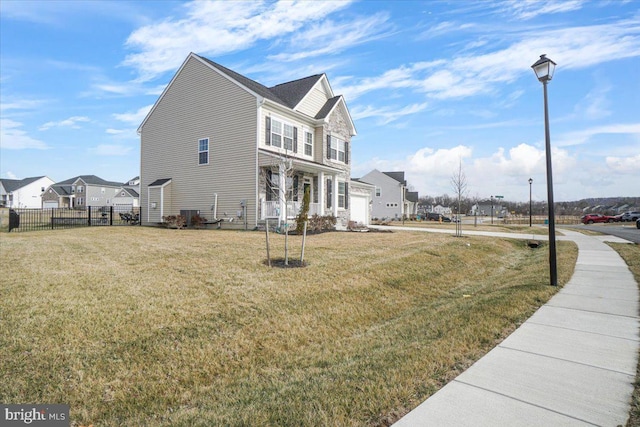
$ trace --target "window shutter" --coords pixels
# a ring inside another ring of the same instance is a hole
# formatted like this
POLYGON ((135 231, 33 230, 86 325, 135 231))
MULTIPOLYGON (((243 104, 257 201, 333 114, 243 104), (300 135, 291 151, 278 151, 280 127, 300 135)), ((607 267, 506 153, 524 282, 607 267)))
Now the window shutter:
POLYGON ((349 207, 349 185, 346 181, 345 183, 345 200, 344 205, 345 209, 348 209, 349 207))
POLYGON ((349 162, 349 142, 345 141, 345 164, 348 164, 349 162))
POLYGON ((326 182, 326 186, 327 192, 326 190, 327 195, 327 199, 326 202, 327 208, 331 208, 332 206, 332 184, 331 179, 327 179, 326 182))
POLYGON ((331 136, 329 135, 327 135, 327 159, 331 159, 331 136))
POLYGON ((297 153, 298 151, 298 131, 297 127, 294 127, 293 130, 293 149, 294 153, 297 153))
POLYGON ((265 133, 266 131, 265 138, 265 144, 267 145, 271 145, 271 120, 269 116, 265 117, 265 133))

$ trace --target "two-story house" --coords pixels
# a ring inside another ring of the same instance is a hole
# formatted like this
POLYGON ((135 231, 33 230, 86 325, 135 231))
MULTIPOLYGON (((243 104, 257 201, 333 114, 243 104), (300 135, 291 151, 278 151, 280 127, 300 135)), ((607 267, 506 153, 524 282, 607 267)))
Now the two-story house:
POLYGON ((263 85, 204 57, 190 53, 137 130, 141 137, 141 183, 140 192, 143 224, 158 224, 164 216, 177 215, 182 211, 197 211, 207 219, 227 219, 230 227, 254 228, 267 219, 282 221, 297 216, 306 188, 310 193, 310 214, 333 215, 338 218, 338 227, 346 227, 349 221, 350 143, 356 131, 344 98, 334 93, 325 74, 319 74, 269 87, 263 85))
POLYGON ((55 182, 47 176, 39 176, 26 178, 20 180, 12 179, 0 179, 0 207, 19 208, 41 208, 43 191, 48 187, 55 182))
POLYGON ((58 182, 48 187, 42 197, 42 208, 62 208, 85 209, 89 206, 110 206, 114 205, 114 199, 123 187, 123 183, 107 181, 94 175, 82 175, 58 182))
POLYGON ((358 180, 371 184, 375 187, 372 205, 371 214, 373 218, 384 219, 396 219, 409 218, 417 214, 419 196, 417 192, 413 192, 408 190, 404 172, 383 172, 375 169, 370 172, 358 180))

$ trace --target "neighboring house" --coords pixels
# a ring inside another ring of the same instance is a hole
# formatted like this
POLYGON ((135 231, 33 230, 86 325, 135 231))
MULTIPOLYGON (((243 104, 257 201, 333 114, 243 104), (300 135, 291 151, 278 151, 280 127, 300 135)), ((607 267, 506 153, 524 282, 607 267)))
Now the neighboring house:
POLYGON ((500 204, 494 203, 492 206, 491 202, 485 202, 483 203, 475 204, 472 206, 470 214, 472 215, 485 216, 496 216, 494 217, 502 216, 506 213, 506 209, 500 204))
POLYGON ((407 216, 414 219, 418 212, 419 196, 418 192, 414 192, 406 190, 405 189, 404 214, 407 216))
MULTIPOLYGON (((43 197, 42 208, 63 208, 84 209, 90 206, 111 206, 115 205, 115 200, 125 188, 123 183, 107 181, 94 175, 82 175, 59 182, 52 185, 47 188, 43 197)), ((131 192, 127 191, 127 193, 130 197, 134 197, 135 191, 131 192)))
POLYGON ((371 184, 375 187, 371 214, 373 218, 394 218, 401 219, 406 215, 407 217, 417 214, 418 204, 418 193, 407 191, 407 183, 404 177, 404 172, 381 172, 376 169, 360 178, 359 181, 371 184))
POLYGON ((431 208, 430 212, 431 212, 447 216, 452 214, 452 209, 449 207, 444 207, 441 205, 437 205, 431 208))
POLYGON ((125 207, 136 208, 140 207, 139 206, 140 180, 139 175, 127 181, 121 188, 117 190, 114 199, 113 205, 121 208, 125 207))
POLYGON ((46 176, 39 176, 27 178, 21 180, 7 179, 0 179, 0 206, 12 208, 41 208, 42 204, 42 196, 45 189, 55 182, 46 176))
POLYGON ((334 93, 325 74, 319 74, 270 87, 265 86, 201 56, 190 53, 137 130, 141 138, 141 183, 140 192, 143 225, 163 222, 163 216, 178 215, 182 211, 198 211, 207 219, 220 218, 230 220, 229 227, 255 228, 267 219, 283 221, 298 214, 305 190, 309 188, 311 199, 309 214, 336 215, 339 228, 347 227, 350 216, 350 142, 356 131, 344 98, 334 93))

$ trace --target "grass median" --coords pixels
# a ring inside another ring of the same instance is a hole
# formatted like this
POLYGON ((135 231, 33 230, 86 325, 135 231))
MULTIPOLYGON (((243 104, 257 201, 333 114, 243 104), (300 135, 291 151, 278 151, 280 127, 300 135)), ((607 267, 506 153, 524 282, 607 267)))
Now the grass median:
MULTIPOLYGON (((306 268, 267 268, 263 233, 216 230, 171 230, 140 227, 109 227, 0 235, 4 266, 0 303, 0 375, 0 400, 4 403, 69 403, 73 425, 113 426, 118 425, 388 425, 399 418, 484 355, 557 291, 548 285, 547 246, 532 250, 523 241, 481 237, 457 237, 419 232, 373 233, 327 233, 307 237, 306 268)), ((559 281, 566 284, 573 271, 578 250, 571 242, 558 242, 559 281)), ((272 235, 272 254, 283 254, 283 236, 272 235)), ((299 237, 290 238, 292 256, 299 254, 299 237)))

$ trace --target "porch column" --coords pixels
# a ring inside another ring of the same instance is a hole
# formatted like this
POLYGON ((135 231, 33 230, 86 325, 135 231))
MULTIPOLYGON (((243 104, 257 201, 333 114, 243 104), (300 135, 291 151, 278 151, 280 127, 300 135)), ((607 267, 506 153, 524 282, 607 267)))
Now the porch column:
POLYGON ((319 215, 323 216, 324 214, 326 201, 325 188, 325 181, 324 172, 320 171, 318 174, 318 193, 319 215))
POLYGON ((332 204, 333 216, 337 217, 338 215, 338 202, 339 198, 338 189, 339 187, 338 182, 337 175, 333 175, 332 178, 332 184, 333 188, 332 195, 332 204))

